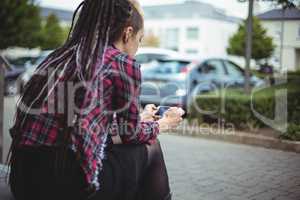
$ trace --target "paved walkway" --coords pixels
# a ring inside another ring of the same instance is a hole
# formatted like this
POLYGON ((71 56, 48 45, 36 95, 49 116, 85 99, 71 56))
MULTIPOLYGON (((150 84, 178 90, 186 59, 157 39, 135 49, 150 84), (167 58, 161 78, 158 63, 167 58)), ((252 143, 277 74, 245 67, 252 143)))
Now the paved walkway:
POLYGON ((166 135, 161 135, 160 138, 166 161, 171 185, 174 196, 174 200, 269 200, 300 200, 300 154, 279 151, 249 146, 218 142, 196 138, 166 135))

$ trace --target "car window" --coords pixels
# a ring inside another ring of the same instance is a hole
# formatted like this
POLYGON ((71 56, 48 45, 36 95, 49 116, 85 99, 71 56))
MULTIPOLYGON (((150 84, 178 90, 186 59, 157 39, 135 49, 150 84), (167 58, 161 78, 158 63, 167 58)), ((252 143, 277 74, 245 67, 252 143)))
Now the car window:
POLYGON ((24 67, 25 63, 28 62, 33 63, 35 62, 37 58, 35 57, 19 57, 21 58, 9 59, 8 59, 11 64, 17 67, 24 67))
POLYGON ((200 69, 201 73, 210 74, 225 74, 224 67, 221 61, 219 60, 211 60, 207 61, 200 66, 200 69))
POLYGON ((227 69, 228 74, 232 76, 243 76, 243 74, 244 74, 242 69, 237 65, 232 62, 228 61, 224 61, 225 65, 227 69))
POLYGON ((0 56, 0 66, 3 67, 4 67, 4 71, 7 72, 14 70, 12 68, 4 58, 0 56))
POLYGON ((152 61, 162 59, 166 57, 166 55, 160 54, 140 54, 136 56, 136 58, 137 62, 141 64, 148 63, 152 61))
POLYGON ((186 70, 187 65, 188 65, 191 63, 187 61, 159 61, 155 70, 156 73, 165 74, 171 74, 180 73, 186 70))

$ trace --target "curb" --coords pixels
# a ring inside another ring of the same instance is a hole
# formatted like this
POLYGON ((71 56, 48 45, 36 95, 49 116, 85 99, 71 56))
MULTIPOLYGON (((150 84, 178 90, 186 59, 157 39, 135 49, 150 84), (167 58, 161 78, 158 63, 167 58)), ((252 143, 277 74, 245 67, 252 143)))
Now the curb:
POLYGON ((300 153, 300 141, 294 141, 284 140, 272 137, 257 135, 249 133, 241 132, 237 131, 236 130, 234 134, 220 134, 208 133, 204 133, 200 131, 193 132, 189 131, 194 129, 190 128, 183 129, 180 128, 175 130, 170 134, 173 134, 181 136, 185 136, 196 137, 205 139, 222 141, 226 142, 256 146, 261 147, 291 152, 300 153))

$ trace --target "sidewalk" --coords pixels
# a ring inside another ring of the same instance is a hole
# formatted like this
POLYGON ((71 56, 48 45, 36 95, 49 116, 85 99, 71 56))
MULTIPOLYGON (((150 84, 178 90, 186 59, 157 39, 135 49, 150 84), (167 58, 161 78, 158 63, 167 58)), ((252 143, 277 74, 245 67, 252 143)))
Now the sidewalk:
POLYGON ((245 145, 228 143, 197 138, 171 135, 160 135, 160 139, 164 153, 169 175, 171 186, 174 196, 173 200, 300 200, 300 156, 296 153, 263 148, 245 145))
POLYGON ((205 139, 219 140, 222 141, 234 143, 251 145, 268 148, 299 153, 300 153, 300 141, 292 141, 279 139, 277 136, 263 135, 256 133, 249 133, 236 130, 232 130, 208 128, 208 129, 201 127, 197 126, 197 127, 189 125, 186 119, 179 128, 172 131, 173 134, 186 136, 199 137, 205 139))

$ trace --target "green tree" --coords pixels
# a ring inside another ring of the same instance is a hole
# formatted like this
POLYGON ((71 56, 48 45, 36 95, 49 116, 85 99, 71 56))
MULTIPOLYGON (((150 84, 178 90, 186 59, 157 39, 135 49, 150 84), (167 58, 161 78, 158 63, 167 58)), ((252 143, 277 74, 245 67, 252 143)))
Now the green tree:
POLYGON ((276 3, 277 4, 283 7, 284 8, 290 8, 298 6, 300 6, 300 1, 298 0, 277 0, 276 3))
POLYGON ((39 7, 35 5, 34 0, 1 0, 0 3, 0 49, 4 49, 10 47, 16 46, 33 48, 39 46, 42 37, 41 34, 41 22, 40 11, 39 7))
POLYGON ((55 49, 62 45, 66 38, 66 31, 61 27, 59 23, 59 19, 53 14, 51 14, 47 17, 45 25, 43 28, 43 38, 42 49, 55 49))
MULTIPOLYGON (((252 55, 251 57, 256 60, 258 60, 268 58, 272 55, 275 48, 275 46, 273 42, 273 39, 267 35, 267 31, 262 26, 259 19, 255 17, 253 17, 253 32, 252 51, 252 55)), ((244 21, 239 27, 237 33, 234 34, 229 40, 229 47, 227 48, 227 52, 232 55, 245 56, 246 42, 246 21, 244 21)))

